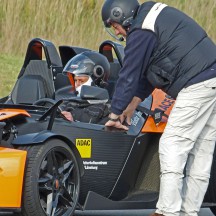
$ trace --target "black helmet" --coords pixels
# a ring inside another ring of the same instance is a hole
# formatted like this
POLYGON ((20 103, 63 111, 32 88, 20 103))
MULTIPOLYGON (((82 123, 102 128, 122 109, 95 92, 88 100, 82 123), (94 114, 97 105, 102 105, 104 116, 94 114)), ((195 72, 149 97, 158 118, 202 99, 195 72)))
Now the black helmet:
POLYGON ((140 5, 138 1, 136 0, 106 0, 102 8, 102 19, 106 28, 110 28, 112 22, 115 22, 121 25, 126 29, 127 27, 131 25, 133 19, 140 5))
POLYGON ((93 84, 101 87, 105 87, 104 86, 109 76, 110 72, 110 65, 106 57, 103 55, 97 52, 93 51, 86 51, 77 55, 68 61, 68 62, 64 68, 62 73, 66 75, 68 75, 72 85, 74 86, 74 80, 72 80, 74 76, 82 76, 84 75, 89 76, 93 79, 93 84), (74 75, 73 76, 69 76, 72 75, 74 75))

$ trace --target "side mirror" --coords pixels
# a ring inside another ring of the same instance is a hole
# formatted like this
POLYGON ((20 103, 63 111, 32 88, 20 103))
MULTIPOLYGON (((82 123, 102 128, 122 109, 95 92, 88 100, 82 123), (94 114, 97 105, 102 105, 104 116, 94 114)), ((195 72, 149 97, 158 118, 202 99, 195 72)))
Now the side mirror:
POLYGON ((105 89, 93 86, 91 86, 83 85, 81 89, 81 91, 80 95, 81 99, 88 100, 101 100, 105 101, 106 99, 108 102, 109 98, 109 95, 107 90, 105 89))

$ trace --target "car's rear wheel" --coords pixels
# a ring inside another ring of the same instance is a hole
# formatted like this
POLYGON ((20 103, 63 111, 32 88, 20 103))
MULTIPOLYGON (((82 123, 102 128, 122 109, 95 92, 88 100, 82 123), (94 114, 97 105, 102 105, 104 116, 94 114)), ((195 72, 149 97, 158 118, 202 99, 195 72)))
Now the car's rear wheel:
POLYGON ((24 147, 20 147, 18 149, 27 150, 27 160, 25 174, 24 187, 22 199, 22 211, 21 215, 26 216, 42 216, 48 215, 53 216, 72 215, 77 205, 80 187, 80 174, 77 161, 70 147, 66 143, 61 140, 55 139, 51 139, 42 144, 38 144, 24 147))
MULTIPOLYGON (((205 197, 205 201, 209 203, 216 203, 216 147, 215 150, 213 158, 212 166, 211 170, 211 174, 209 182, 209 184, 205 197)), ((210 208, 213 214, 216 215, 216 207, 212 207, 210 208)))

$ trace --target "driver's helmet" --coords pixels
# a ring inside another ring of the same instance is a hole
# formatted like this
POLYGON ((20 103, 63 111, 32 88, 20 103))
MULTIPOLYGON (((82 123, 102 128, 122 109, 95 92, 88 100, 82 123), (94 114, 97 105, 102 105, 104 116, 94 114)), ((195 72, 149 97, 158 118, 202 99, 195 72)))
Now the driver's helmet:
POLYGON ((102 15, 102 19, 104 23, 106 29, 110 35, 118 40, 120 39, 115 35, 115 34, 112 30, 111 26, 112 22, 114 22, 120 24, 127 32, 128 27, 131 25, 133 20, 137 13, 138 9, 140 5, 138 1, 136 0, 106 0, 102 8, 101 15, 102 15))
POLYGON ((62 74, 67 75, 74 90, 75 90, 75 87, 74 76, 87 76, 91 77, 92 81, 91 85, 93 85, 101 87, 105 87, 110 73, 110 65, 106 57, 103 55, 97 52, 93 51, 86 51, 77 55, 68 61, 68 62, 64 68, 62 74))

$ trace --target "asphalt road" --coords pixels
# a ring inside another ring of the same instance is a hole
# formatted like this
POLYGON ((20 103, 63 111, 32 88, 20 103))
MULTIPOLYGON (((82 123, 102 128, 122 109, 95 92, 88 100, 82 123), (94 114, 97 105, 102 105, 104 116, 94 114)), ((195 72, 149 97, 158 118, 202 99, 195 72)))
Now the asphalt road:
MULTIPOLYGON (((137 211, 137 213, 132 213, 128 211, 125 215, 124 213, 124 216, 148 216, 153 213, 154 213, 154 210, 139 210, 141 211, 137 211)), ((205 208, 201 209, 201 210, 198 215, 201 216, 214 216, 214 214, 210 211, 211 210, 207 208, 203 209, 205 208)), ((10 214, 0 213, 1 216, 8 216, 10 215, 15 216, 15 214, 10 214)), ((103 216, 114 216, 116 215, 110 214, 107 212, 107 214, 103 216)), ((91 214, 91 216, 100 216, 97 214, 95 215, 91 214)), ((119 216, 119 214, 117 215, 119 216)))
MULTIPOLYGON (((148 216, 152 214, 153 212, 154 214, 154 209, 150 210, 137 210, 136 212, 132 211, 134 212, 128 211, 124 211, 123 215, 122 212, 115 212, 115 213, 112 211, 108 211, 104 214, 103 215, 104 216, 148 216)), ((214 216, 214 215, 209 208, 207 208, 203 209, 205 208, 201 209, 201 210, 198 215, 201 216, 214 216)), ((83 213, 76 215, 79 216, 102 216, 102 214, 98 213, 100 212, 95 213, 93 210, 90 214, 81 214, 83 213)))

